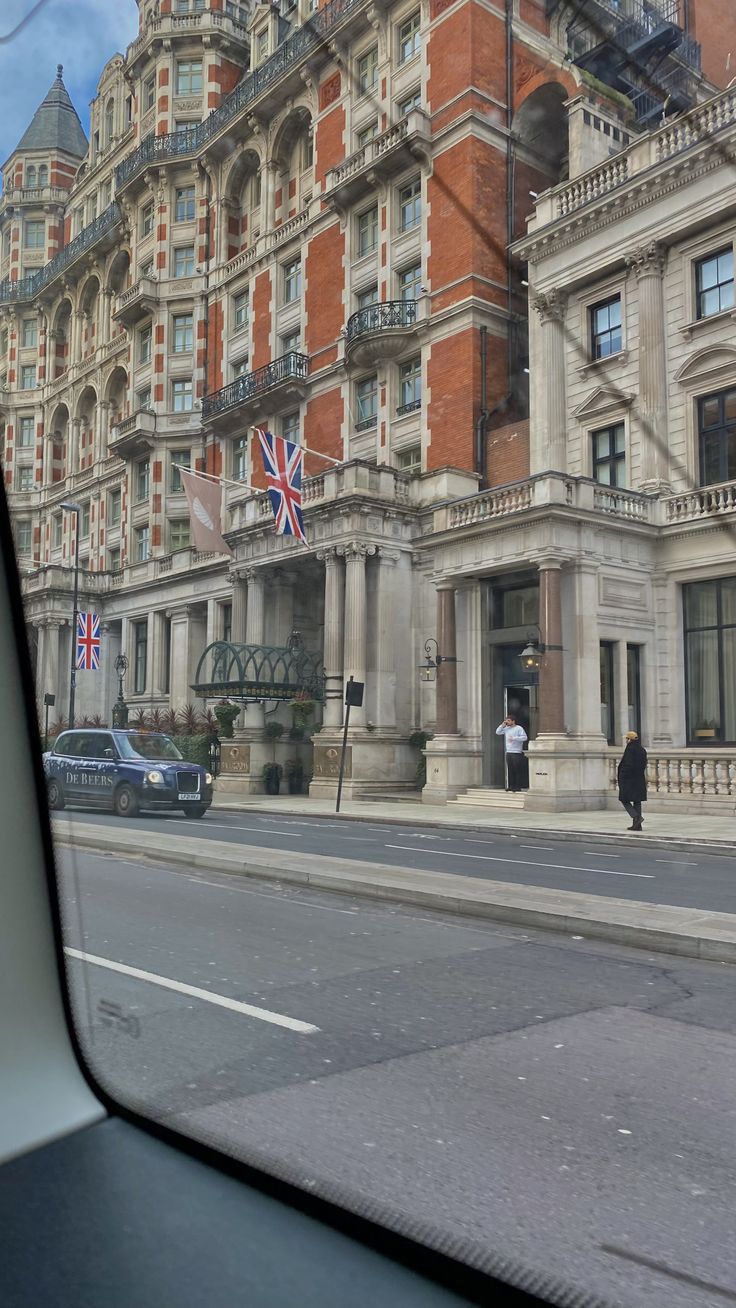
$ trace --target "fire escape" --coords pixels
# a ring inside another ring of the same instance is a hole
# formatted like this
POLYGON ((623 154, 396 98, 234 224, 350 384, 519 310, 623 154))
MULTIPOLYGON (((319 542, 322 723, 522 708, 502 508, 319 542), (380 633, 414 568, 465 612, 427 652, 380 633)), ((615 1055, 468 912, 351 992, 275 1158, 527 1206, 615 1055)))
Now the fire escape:
MULTIPOLYGON (((688 109, 695 103, 701 79, 700 47, 678 23, 678 0, 585 0, 573 6, 569 0, 562 0, 573 12, 567 31, 568 55, 572 62, 606 85, 628 97, 641 127, 653 125, 664 117, 688 109)), ((548 0, 549 14, 559 8, 560 0, 548 0)))

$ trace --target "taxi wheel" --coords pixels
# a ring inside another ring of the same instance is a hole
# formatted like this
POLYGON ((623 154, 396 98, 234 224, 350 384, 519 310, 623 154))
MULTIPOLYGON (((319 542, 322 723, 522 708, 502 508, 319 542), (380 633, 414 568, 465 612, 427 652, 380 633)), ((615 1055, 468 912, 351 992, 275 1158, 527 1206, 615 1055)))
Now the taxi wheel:
POLYGON ((124 784, 115 792, 114 805, 116 814, 121 817, 132 817, 136 816, 139 810, 139 801, 133 789, 128 784, 124 784))
POLYGON ((203 817, 207 810, 207 806, 201 805, 189 805, 183 810, 186 817, 199 819, 203 817))
POLYGON ((61 787, 57 781, 52 779, 48 782, 47 791, 48 802, 50 810, 55 811, 63 810, 65 806, 65 801, 61 787))

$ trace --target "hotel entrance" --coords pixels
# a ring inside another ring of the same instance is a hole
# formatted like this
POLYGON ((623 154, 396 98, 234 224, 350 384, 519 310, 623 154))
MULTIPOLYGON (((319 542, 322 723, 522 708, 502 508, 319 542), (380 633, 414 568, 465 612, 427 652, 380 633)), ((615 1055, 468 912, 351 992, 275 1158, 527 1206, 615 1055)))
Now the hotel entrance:
POLYGON ((537 634, 538 596, 537 576, 516 576, 489 582, 484 658, 483 769, 483 784, 496 788, 506 788, 504 737, 496 735, 496 730, 507 715, 514 715, 531 740, 537 735, 538 701, 537 675, 522 668, 521 655, 531 633, 537 634))

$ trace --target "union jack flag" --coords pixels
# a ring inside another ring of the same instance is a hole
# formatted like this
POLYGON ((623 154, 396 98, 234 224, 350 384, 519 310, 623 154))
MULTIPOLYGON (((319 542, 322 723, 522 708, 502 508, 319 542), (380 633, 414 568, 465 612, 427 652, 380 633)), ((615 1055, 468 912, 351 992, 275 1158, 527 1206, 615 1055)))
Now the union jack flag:
POLYGON ((302 510, 302 493, 303 451, 301 447, 262 429, 256 429, 259 438, 271 506, 274 516, 276 533, 294 536, 307 545, 302 510))
POLYGON ((77 613, 77 670, 98 670, 100 666, 101 643, 100 634, 100 622, 99 615, 92 613, 77 613))

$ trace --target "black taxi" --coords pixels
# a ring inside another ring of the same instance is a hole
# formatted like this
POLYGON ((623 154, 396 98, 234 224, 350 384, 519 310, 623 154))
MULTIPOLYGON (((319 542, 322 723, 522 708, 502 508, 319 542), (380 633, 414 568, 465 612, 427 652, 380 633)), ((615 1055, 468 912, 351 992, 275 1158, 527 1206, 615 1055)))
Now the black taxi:
POLYGON ((58 811, 67 805, 112 810, 120 816, 132 817, 142 810, 166 809, 183 811, 187 817, 201 818, 212 803, 212 775, 202 767, 185 761, 173 740, 164 734, 138 731, 83 728, 64 731, 57 737, 52 749, 43 755, 49 807, 58 811))

